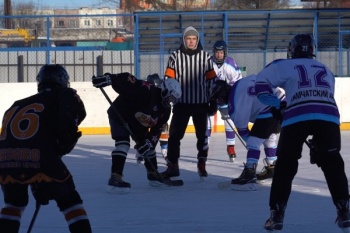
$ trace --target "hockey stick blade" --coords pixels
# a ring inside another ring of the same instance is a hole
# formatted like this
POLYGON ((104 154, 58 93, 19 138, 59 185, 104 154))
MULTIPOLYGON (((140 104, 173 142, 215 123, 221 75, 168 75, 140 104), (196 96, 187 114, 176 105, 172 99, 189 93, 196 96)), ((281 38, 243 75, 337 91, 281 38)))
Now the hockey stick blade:
POLYGON ((223 190, 231 189, 237 191, 256 191, 255 183, 250 183, 243 185, 232 185, 231 181, 226 181, 222 182, 219 182, 217 186, 218 186, 218 189, 223 190))
POLYGON ((183 186, 184 184, 183 180, 179 179, 175 180, 167 179, 163 179, 163 183, 170 186, 183 186))

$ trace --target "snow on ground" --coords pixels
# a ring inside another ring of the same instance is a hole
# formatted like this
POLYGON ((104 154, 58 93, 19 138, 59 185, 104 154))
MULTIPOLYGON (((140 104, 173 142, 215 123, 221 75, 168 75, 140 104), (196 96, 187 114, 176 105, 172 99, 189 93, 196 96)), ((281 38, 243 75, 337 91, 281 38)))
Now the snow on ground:
MULTIPOLYGON (((132 184, 132 188, 129 194, 111 194, 106 192, 108 177, 109 179, 111 161, 110 152, 113 148, 114 144, 109 135, 84 135, 70 155, 65 156, 64 160, 72 173, 78 190, 82 197, 94 232, 99 233, 206 233, 254 233, 265 232, 263 225, 269 214, 268 200, 270 185, 259 185, 257 191, 247 191, 219 190, 217 186, 218 182, 226 181, 241 174, 246 156, 246 150, 237 139, 236 150, 238 156, 235 163, 229 163, 226 153, 225 137, 223 133, 217 133, 212 135, 207 166, 209 176, 204 182, 200 182, 196 169, 196 143, 195 134, 189 132, 181 142, 180 177, 185 183, 183 187, 149 187, 146 177, 146 171, 143 165, 137 165, 135 158, 135 149, 130 150, 125 168, 124 179, 132 184)), ((305 145, 302 159, 300 160, 299 171, 293 183, 293 189, 286 212, 283 233, 333 233, 341 232, 334 223, 336 216, 336 212, 331 200, 322 172, 317 166, 309 163, 308 149, 305 145)), ((55 202, 51 201, 49 205, 42 206, 32 231, 34 233, 67 233, 68 229, 63 216, 59 211, 55 202)), ((349 155, 350 147, 350 131, 342 131, 342 154, 346 164, 346 171, 350 178, 350 159, 349 155)), ((34 211, 35 202, 31 196, 30 202, 22 218, 21 232, 26 232, 34 211)), ((158 154, 159 171, 164 171, 166 167, 158 146, 157 150, 158 154)), ((257 172, 263 168, 262 159, 266 156, 262 153, 257 172)), ((0 205, 3 206, 3 201, 1 196, 0 205)))

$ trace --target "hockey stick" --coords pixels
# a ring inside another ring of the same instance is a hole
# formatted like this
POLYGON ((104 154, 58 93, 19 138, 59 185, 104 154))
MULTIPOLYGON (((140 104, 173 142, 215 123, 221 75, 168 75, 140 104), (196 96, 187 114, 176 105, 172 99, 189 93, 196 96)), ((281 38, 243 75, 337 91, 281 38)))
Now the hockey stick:
POLYGON ((225 119, 225 123, 226 121, 227 123, 232 129, 235 133, 238 138, 244 147, 247 149, 247 147, 244 141, 237 131, 236 130, 227 119, 225 119))
POLYGON ((28 229, 27 232, 28 233, 30 233, 34 225, 35 221, 40 209, 41 205, 39 202, 36 202, 36 208, 35 210, 32 218, 28 229))
MULTIPOLYGON (((166 184, 170 186, 181 186, 183 185, 183 181, 181 180, 176 180, 164 179, 153 164, 148 156, 144 156, 144 157, 147 161, 151 167, 153 175, 158 178, 162 181, 162 183, 166 184)), ((128 124, 126 123, 116 107, 113 104, 113 103, 103 88, 104 87, 100 87, 100 89, 103 94, 111 106, 114 112, 127 131, 128 131, 131 137, 134 138, 133 135, 133 133, 128 124)))
POLYGON ((112 108, 117 116, 131 136, 133 136, 132 132, 128 125, 123 119, 121 115, 120 115, 118 111, 113 104, 113 103, 103 88, 104 87, 100 87, 100 89, 103 94, 109 103, 112 107, 112 108))

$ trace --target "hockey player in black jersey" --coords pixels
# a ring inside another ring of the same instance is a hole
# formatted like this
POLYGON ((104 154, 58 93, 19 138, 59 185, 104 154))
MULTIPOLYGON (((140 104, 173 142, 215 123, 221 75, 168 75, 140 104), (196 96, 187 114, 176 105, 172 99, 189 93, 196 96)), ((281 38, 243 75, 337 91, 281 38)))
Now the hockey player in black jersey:
POLYGON ((44 205, 48 204, 50 200, 55 200, 59 209, 64 215, 71 233, 91 233, 91 227, 81 198, 75 187, 71 174, 63 162, 61 157, 73 149, 81 135, 77 126, 82 122, 86 115, 84 104, 74 89, 69 88, 69 77, 64 67, 60 65, 44 65, 40 70, 37 76, 38 88, 39 93, 17 101, 4 113, 0 137, 0 182, 4 197, 4 206, 1 210, 0 219, 0 232, 19 232, 21 216, 28 203, 28 189, 29 185, 38 204, 44 205))
POLYGON ((164 181, 157 171, 157 162, 155 148, 159 140, 163 127, 167 122, 170 116, 171 110, 171 104, 175 104, 181 96, 181 91, 179 83, 174 79, 168 79, 162 82, 159 88, 149 82, 138 79, 129 73, 111 74, 107 73, 101 76, 92 77, 93 87, 100 88, 110 85, 118 94, 118 96, 108 110, 108 114, 111 130, 111 135, 115 142, 115 147, 111 154, 112 158, 111 175, 108 182, 110 192, 129 192, 131 185, 123 180, 123 172, 127 154, 130 148, 130 137, 136 142, 135 148, 140 155, 145 157, 145 165, 147 172, 147 177, 151 185, 164 185, 164 181))

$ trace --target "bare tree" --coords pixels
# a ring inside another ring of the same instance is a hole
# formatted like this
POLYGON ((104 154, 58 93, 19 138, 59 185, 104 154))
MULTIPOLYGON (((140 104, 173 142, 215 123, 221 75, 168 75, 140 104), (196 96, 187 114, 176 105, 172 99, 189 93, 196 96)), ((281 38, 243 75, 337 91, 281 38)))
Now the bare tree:
POLYGON ((217 10, 223 10, 232 9, 230 10, 236 9, 240 10, 259 9, 276 9, 285 8, 289 6, 290 6, 290 0, 216 0, 215 4, 214 4, 213 8, 217 10))
MULTIPOLYGON (((198 1, 192 0, 178 0, 168 1, 170 2, 162 0, 143 0, 145 1, 143 2, 147 4, 147 7, 151 6, 151 10, 162 11, 171 10, 194 10, 192 9, 201 10, 205 10, 209 8, 210 7, 209 5, 210 1, 208 0, 203 0, 202 3, 198 3, 198 1)), ((104 2, 113 4, 114 5, 118 8, 118 7, 125 10, 125 12, 129 13, 133 13, 134 11, 141 10, 146 10, 146 7, 141 6, 140 1, 141 0, 103 0, 104 2)), ((147 10, 150 10, 148 7, 147 10)))
POLYGON ((324 0, 314 0, 303 4, 303 8, 341 8, 343 3, 346 2, 343 0, 334 0, 330 1, 324 0))
MULTIPOLYGON (((38 14, 37 13, 37 7, 34 1, 17 1, 16 3, 12 3, 11 10, 13 16, 28 15, 38 14)), ((12 18, 11 21, 12 28, 35 28, 35 20, 31 18, 23 18, 20 17, 16 18, 12 18)))

